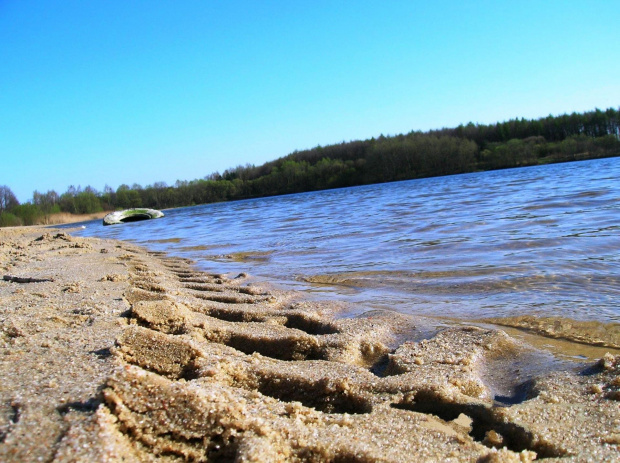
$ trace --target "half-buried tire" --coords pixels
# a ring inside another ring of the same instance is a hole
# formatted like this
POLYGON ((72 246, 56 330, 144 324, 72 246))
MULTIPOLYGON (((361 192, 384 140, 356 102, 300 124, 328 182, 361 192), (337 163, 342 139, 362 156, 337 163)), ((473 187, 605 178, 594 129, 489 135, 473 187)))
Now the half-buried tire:
POLYGON ((164 217, 164 215, 160 210, 137 208, 135 209, 129 209, 120 211, 116 211, 106 215, 103 219, 103 225, 109 225, 153 219, 164 217))

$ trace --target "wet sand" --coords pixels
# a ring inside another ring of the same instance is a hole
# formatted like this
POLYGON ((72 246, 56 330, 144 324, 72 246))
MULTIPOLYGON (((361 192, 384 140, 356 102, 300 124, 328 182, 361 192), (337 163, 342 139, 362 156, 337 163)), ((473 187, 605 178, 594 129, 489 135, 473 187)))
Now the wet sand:
MULTIPOLYGON (((458 325, 445 328, 424 340, 402 341, 420 329, 416 320, 391 312, 376 312, 350 320, 337 317, 343 308, 335 303, 308 302, 301 294, 280 292, 252 281, 247 275, 229 276, 199 272, 185 259, 171 258, 119 241, 75 238, 58 230, 27 228, 0 231, 0 461, 291 461, 295 462, 512 461, 620 461, 620 356, 608 354, 593 362, 553 364, 549 354, 535 349, 501 329, 458 325)), ((616 345, 617 338, 591 337, 568 320, 506 320, 509 325, 559 337, 564 332, 583 343, 616 345)))

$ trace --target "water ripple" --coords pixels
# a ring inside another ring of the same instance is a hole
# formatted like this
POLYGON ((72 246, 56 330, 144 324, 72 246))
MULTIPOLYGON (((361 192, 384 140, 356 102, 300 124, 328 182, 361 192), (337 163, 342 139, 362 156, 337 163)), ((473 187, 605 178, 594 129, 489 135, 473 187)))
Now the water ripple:
POLYGON ((191 207, 166 211, 165 219, 103 228, 98 221, 87 223, 83 235, 125 239, 159 250, 195 259, 202 268, 222 272, 248 272, 287 288, 302 289, 313 295, 349 300, 354 307, 387 308, 409 313, 463 318, 508 317, 530 314, 607 322, 620 320, 620 181, 620 158, 599 160, 451 176, 191 207))

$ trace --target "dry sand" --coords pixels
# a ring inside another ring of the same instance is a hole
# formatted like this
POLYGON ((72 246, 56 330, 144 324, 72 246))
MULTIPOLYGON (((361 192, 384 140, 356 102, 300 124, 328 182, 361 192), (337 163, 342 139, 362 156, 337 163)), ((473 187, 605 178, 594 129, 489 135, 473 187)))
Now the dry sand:
POLYGON ((549 461, 620 461, 620 356, 606 355, 600 360, 522 380, 517 366, 538 359, 530 348, 501 330, 470 327, 450 327, 423 341, 399 343, 397 333, 416 330, 411 320, 392 312, 352 319, 338 319, 339 305, 304 301, 302 296, 249 284, 245 275, 230 277, 197 272, 188 261, 149 252, 129 244, 108 240, 74 238, 56 229, 0 229, 0 279, 0 319, 0 462, 49 461, 222 461, 309 462, 424 461, 519 462, 545 458, 549 461))

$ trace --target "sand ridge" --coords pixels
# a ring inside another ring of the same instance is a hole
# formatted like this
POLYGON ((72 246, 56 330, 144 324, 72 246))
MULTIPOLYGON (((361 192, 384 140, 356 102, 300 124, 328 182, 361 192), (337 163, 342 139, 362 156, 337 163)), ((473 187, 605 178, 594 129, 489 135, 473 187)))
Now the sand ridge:
POLYGON ((394 345, 397 330, 415 330, 411 320, 392 312, 354 319, 337 319, 338 305, 305 301, 302 296, 248 283, 247 274, 234 277, 197 272, 192 263, 115 241, 75 238, 57 230, 0 230, 0 272, 18 278, 51 279, 37 282, 0 281, 0 461, 296 461, 300 462, 387 461, 530 461, 543 458, 566 461, 612 461, 620 459, 620 357, 608 355, 596 363, 584 364, 575 369, 549 373, 522 383, 515 379, 515 388, 501 400, 487 372, 528 354, 527 348, 500 330, 461 326, 444 329, 429 339, 394 345))

